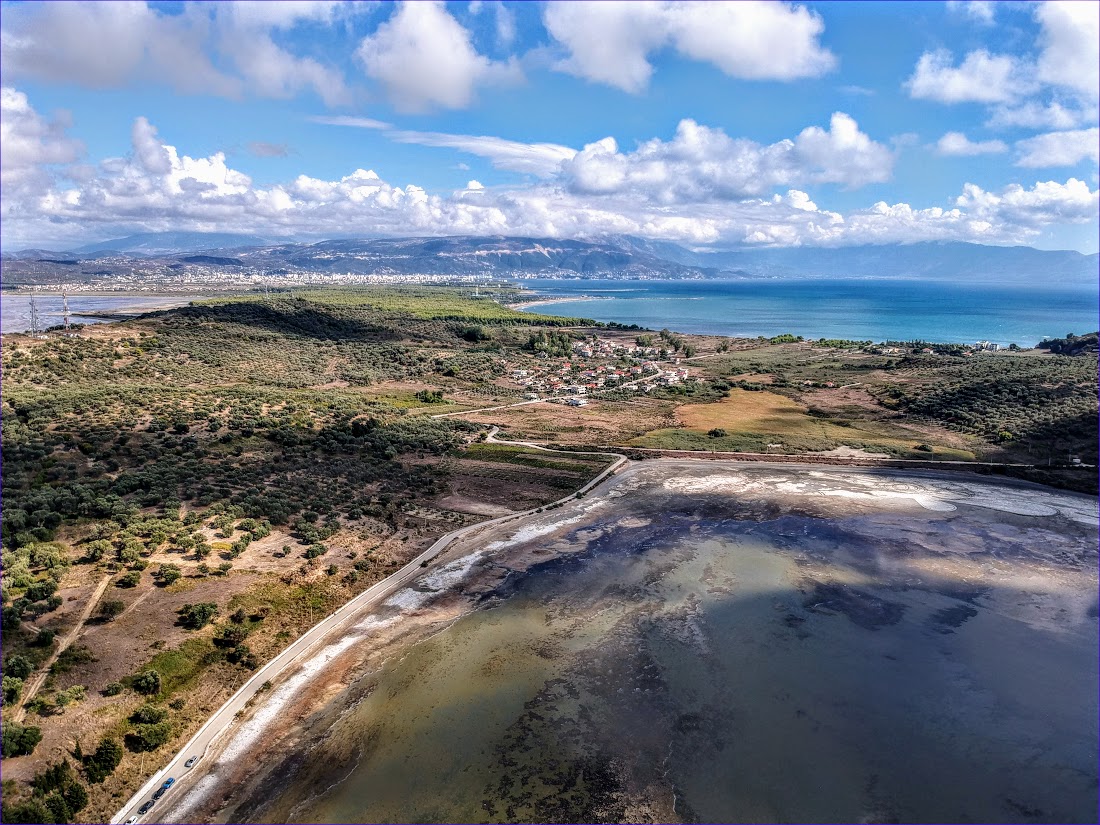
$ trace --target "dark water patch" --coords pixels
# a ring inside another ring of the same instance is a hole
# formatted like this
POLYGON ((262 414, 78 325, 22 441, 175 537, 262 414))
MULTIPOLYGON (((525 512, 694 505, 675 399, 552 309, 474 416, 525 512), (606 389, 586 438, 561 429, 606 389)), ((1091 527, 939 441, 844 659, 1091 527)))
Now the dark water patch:
POLYGON ((933 624, 941 626, 940 633, 951 633, 954 629, 959 627, 978 614, 978 610, 970 605, 963 604, 942 609, 933 614, 930 620, 933 624))
POLYGON ((845 585, 814 582, 812 591, 803 599, 803 606, 807 609, 816 612, 827 610, 842 614, 855 624, 869 630, 874 630, 899 623, 905 611, 905 606, 899 603, 885 600, 868 592, 845 585))
POLYGON ((612 766, 612 758, 592 735, 591 710, 579 703, 580 694, 570 680, 558 678, 547 681, 537 695, 524 705, 524 712, 508 728, 495 750, 494 768, 495 780, 484 788, 480 805, 488 822, 618 822, 623 820, 622 781, 612 766))
POLYGON ((1006 797, 1004 801, 1007 808, 1031 822, 1042 822, 1047 821, 1041 808, 1029 806, 1010 798, 1006 797))

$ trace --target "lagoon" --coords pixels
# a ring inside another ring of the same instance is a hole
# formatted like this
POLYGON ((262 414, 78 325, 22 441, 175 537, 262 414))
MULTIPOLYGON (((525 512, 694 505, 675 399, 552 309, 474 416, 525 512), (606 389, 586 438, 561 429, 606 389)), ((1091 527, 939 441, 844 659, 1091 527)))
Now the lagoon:
POLYGON ((204 760, 202 781, 161 814, 165 821, 310 822, 756 822, 760 821, 1095 822, 1097 751, 1096 500, 1030 485, 967 475, 663 460, 636 463, 586 498, 456 543, 444 564, 386 600, 373 615, 359 616, 267 701, 274 703, 204 760))
MULTIPOLYGON (((68 296, 71 323, 91 324, 108 322, 106 318, 94 317, 102 313, 115 313, 134 314, 182 306, 202 297, 197 295, 155 294, 133 294, 125 295, 97 293, 79 293, 68 296), (81 313, 93 313, 89 317, 81 313)), ((26 293, 5 293, 0 298, 0 329, 4 334, 30 331, 30 302, 32 296, 26 293)), ((39 325, 43 329, 63 323, 63 298, 55 293, 40 293, 35 298, 39 315, 39 325)))

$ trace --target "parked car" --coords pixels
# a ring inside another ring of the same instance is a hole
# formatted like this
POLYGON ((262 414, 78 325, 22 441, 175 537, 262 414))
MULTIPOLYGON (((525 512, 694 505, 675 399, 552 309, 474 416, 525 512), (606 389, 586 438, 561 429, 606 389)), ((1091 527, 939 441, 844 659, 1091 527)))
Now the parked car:
POLYGON ((150 799, 139 808, 139 815, 143 815, 149 811, 155 805, 155 799, 150 799))
POLYGON ((138 821, 139 817, 138 815, 135 815, 130 817, 127 821, 127 825, 133 825, 138 821))
POLYGON ((189 769, 198 761, 198 756, 191 756, 185 763, 185 767, 189 769))

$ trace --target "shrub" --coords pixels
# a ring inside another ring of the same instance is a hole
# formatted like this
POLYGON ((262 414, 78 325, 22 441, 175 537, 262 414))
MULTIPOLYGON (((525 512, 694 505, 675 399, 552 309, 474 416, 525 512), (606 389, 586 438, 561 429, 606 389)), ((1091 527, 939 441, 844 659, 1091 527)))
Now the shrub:
POLYGON ((82 761, 85 773, 89 781, 94 784, 102 783, 119 765, 123 757, 123 748, 115 739, 105 738, 99 744, 94 753, 83 757, 82 761))
POLYGON ((132 685, 134 690, 145 695, 152 695, 158 693, 161 687, 161 675, 155 670, 149 669, 138 674, 134 677, 132 685))
POLYGON ((127 734, 125 740, 127 748, 135 752, 145 752, 157 749, 171 738, 173 728, 169 722, 159 722, 161 723, 139 725, 135 730, 127 734))
POLYGON ((141 724, 154 724, 164 721, 167 716, 167 711, 163 708, 151 704, 147 704, 138 708, 130 717, 130 721, 141 724))
POLYGON ((24 656, 16 654, 9 657, 4 661, 3 671, 5 675, 20 679, 24 679, 32 673, 34 669, 34 665, 32 661, 24 656))
POLYGON ((2 679, 3 703, 5 705, 14 704, 19 700, 24 683, 23 679, 12 676, 4 675, 2 679))
POLYGON ((304 558, 309 559, 313 559, 325 554, 328 550, 328 548, 322 544, 318 543, 314 543, 308 548, 304 554, 304 558))
POLYGON ((111 621, 119 615, 125 610, 125 603, 120 600, 107 600, 100 603, 97 613, 98 618, 103 621, 111 621))
POLYGON ((53 645, 55 636, 56 635, 54 630, 47 628, 41 628, 32 643, 35 647, 50 647, 53 645))
POLYGON ((218 611, 216 603, 204 603, 192 604, 188 603, 179 609, 178 613, 179 617, 178 624, 188 629, 199 630, 211 621, 218 611))
POLYGON ((181 569, 176 564, 161 564, 157 571, 153 575, 156 584, 161 587, 165 587, 180 579, 182 575, 181 569))
MULTIPOLYGON (((2 754, 4 758, 31 754, 41 740, 41 728, 30 726, 24 726, 13 721, 4 723, 2 733, 2 754)), ((10 821, 5 816, 5 821, 10 821)))

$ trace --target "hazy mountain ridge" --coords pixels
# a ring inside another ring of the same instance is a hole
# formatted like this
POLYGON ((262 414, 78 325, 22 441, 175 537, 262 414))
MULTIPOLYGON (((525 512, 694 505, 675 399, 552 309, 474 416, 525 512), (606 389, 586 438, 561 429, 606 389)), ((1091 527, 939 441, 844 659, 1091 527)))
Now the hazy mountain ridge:
MULTIPOLYGON (((543 277, 675 279, 690 278, 917 278, 925 280, 965 279, 1006 283, 1024 283, 1037 278, 1079 283, 1096 280, 1100 257, 1072 251, 1047 251, 1026 247, 1001 247, 955 242, 940 242, 828 248, 747 248, 727 250, 691 250, 675 243, 628 236, 613 236, 592 240, 496 236, 462 236, 377 239, 337 239, 308 243, 273 243, 257 237, 224 233, 146 233, 60 252, 37 249, 3 255, 10 262, 33 262, 40 274, 92 275, 73 271, 72 259, 83 261, 112 259, 119 270, 158 264, 177 270, 183 263, 252 268, 273 276, 294 272, 370 275, 480 276, 502 278, 543 277)), ((16 266, 11 274, 26 275, 16 266)))
POLYGON ((161 256, 187 252, 196 252, 217 248, 236 248, 261 245, 271 242, 265 239, 255 236, 231 233, 182 232, 161 232, 141 233, 121 238, 86 245, 67 251, 72 255, 98 255, 104 253, 119 253, 143 256, 161 256))

